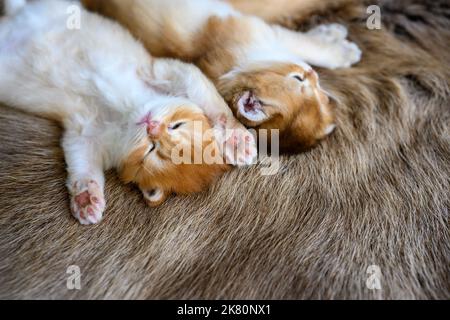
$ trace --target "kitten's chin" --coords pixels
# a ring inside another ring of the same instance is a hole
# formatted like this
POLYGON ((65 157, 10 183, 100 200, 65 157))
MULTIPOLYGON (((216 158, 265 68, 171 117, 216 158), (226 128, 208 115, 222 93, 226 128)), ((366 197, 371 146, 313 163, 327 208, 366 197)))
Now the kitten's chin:
POLYGON ((254 126, 258 125, 266 121, 268 118, 263 109, 262 105, 255 95, 249 91, 245 91, 239 99, 237 103, 237 110, 238 118, 247 125, 254 126))

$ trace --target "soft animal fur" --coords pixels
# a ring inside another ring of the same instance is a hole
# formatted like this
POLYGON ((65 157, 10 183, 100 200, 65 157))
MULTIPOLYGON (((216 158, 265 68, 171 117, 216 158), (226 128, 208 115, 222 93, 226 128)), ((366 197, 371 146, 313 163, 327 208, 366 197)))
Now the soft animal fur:
MULTIPOLYGON (((106 176, 106 196, 108 200, 108 213, 100 226, 81 228, 70 218, 65 187, 66 174, 59 140, 62 130, 53 122, 27 115, 5 106, 0 109, 0 298, 101 299, 221 298, 330 299, 450 299, 450 232, 449 228, 450 186, 450 72, 446 66, 450 65, 450 17, 447 0, 371 0, 310 16, 307 20, 287 21, 296 29, 305 30, 322 23, 338 22, 348 26, 353 39, 361 46, 365 58, 355 68, 338 70, 318 70, 323 86, 339 99, 336 109, 338 127, 333 135, 309 153, 281 158, 281 170, 274 176, 261 176, 259 166, 246 170, 232 170, 207 192, 186 197, 173 197, 157 208, 147 208, 133 186, 122 184, 111 171, 106 176), (368 30, 366 8, 376 3, 382 8, 382 30, 368 30), (67 269, 72 264, 81 268, 81 290, 67 290, 67 269), (381 272, 381 290, 369 290, 366 285, 369 265, 379 265, 381 272)), ((300 12, 292 12, 289 17, 298 17, 300 12)))
MULTIPOLYGON (((120 26, 99 16, 85 11, 81 11, 81 29, 72 31, 67 25, 68 11, 73 2, 49 0, 39 0, 23 7, 11 5, 17 1, 8 1, 10 13, 18 13, 0 20, 0 101, 23 110, 58 120, 65 128, 63 144, 69 177, 67 184, 72 197, 71 204, 73 214, 83 225, 100 222, 105 207, 104 190, 104 170, 116 167, 125 183, 137 183, 149 205, 160 205, 170 193, 183 194, 202 191, 227 169, 223 163, 206 164, 203 155, 217 157, 221 151, 213 135, 207 136, 207 130, 213 131, 206 116, 216 123, 220 145, 227 140, 223 129, 241 127, 233 117, 226 104, 209 81, 195 67, 171 60, 153 59, 139 42, 120 26), (186 162, 175 163, 171 153, 175 150, 185 150, 186 162)), ((249 133, 243 129, 234 133, 230 143, 243 143, 251 139, 249 133)), ((255 144, 250 144, 247 152, 240 150, 236 162, 246 162, 256 151, 255 144)), ((225 153, 234 147, 226 146, 225 153)))
POLYGON ((253 15, 263 18, 265 21, 273 23, 283 21, 287 19, 292 20, 293 18, 308 17, 313 12, 318 12, 326 10, 331 10, 334 8, 338 8, 344 4, 356 1, 350 0, 319 0, 321 1, 313 0, 222 0, 232 5, 234 9, 246 14, 253 15))
POLYGON ((194 62, 214 81, 220 92, 233 110, 237 118, 246 126, 259 129, 280 129, 282 150, 293 151, 302 150, 312 147, 335 129, 333 108, 325 91, 321 88, 317 74, 307 63, 322 67, 331 68, 349 67, 360 60, 361 52, 355 44, 346 40, 347 28, 337 24, 318 27, 306 33, 294 32, 276 25, 269 25, 259 18, 241 14, 224 1, 216 0, 82 0, 87 7, 119 21, 144 42, 147 48, 156 56, 168 56, 194 62))

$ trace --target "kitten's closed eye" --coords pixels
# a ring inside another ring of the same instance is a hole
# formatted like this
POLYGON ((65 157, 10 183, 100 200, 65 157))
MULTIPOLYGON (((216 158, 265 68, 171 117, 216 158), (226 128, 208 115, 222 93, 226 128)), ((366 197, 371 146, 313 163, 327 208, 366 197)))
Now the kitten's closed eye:
POLYGON ((303 82, 304 81, 304 77, 300 75, 295 75, 292 77, 300 82, 303 82))
POLYGON ((178 123, 177 123, 173 125, 172 125, 168 128, 171 130, 176 130, 180 128, 181 126, 185 124, 185 122, 180 122, 178 123))

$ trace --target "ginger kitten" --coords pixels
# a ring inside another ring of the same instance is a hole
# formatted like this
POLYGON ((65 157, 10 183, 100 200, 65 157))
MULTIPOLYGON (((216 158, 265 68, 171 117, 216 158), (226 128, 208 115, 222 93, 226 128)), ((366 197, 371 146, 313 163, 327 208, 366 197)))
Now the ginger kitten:
POLYGON ((349 67, 360 60, 361 52, 355 44, 346 40, 347 34, 346 28, 336 24, 319 26, 307 33, 294 32, 276 25, 269 25, 259 18, 240 13, 224 1, 212 0, 82 0, 87 7, 119 21, 141 39, 153 55, 174 57, 195 62, 206 75, 211 78, 239 120, 248 127, 259 129, 279 129, 281 136, 281 147, 287 151, 302 150, 313 146, 333 131, 335 126, 332 104, 326 92, 321 88, 317 74, 308 64, 329 68, 349 67))
POLYGON ((137 183, 149 205, 159 205, 172 193, 184 194, 201 191, 229 168, 221 162, 208 164, 202 158, 222 156, 237 160, 231 164, 248 164, 255 155, 256 147, 250 133, 242 128, 214 87, 196 67, 174 60, 152 58, 140 43, 118 24, 86 11, 81 11, 81 29, 72 29, 67 26, 69 8, 77 3, 60 0, 39 0, 28 3, 22 0, 6 0, 7 17, 0 18, 0 101, 13 107, 59 121, 64 127, 63 145, 68 174, 67 184, 71 197, 71 211, 81 224, 98 223, 102 218, 106 203, 104 193, 104 171, 115 167, 124 181, 137 183), (174 162, 174 150, 181 152, 188 161, 174 162), (232 129, 232 139, 224 134, 227 128, 232 129), (194 143, 192 137, 200 137, 200 143, 194 143), (214 127, 213 135, 205 134, 214 127), (235 158, 230 150, 239 152, 235 158), (194 158, 202 161, 193 163, 194 158))

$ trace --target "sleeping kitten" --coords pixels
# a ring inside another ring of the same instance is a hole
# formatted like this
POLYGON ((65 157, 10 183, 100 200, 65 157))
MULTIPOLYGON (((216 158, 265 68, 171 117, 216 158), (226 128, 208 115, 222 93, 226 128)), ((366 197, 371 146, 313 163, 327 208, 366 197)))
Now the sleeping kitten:
POLYGON ((172 161, 172 150, 180 146, 189 153, 191 158, 203 158, 205 148, 209 147, 212 156, 222 152, 224 156, 237 160, 232 164, 250 163, 255 155, 256 147, 252 136, 233 117, 231 112, 212 84, 194 66, 167 59, 153 59, 139 42, 118 24, 91 13, 81 11, 81 29, 72 31, 67 27, 68 9, 74 2, 58 0, 40 0, 27 3, 21 0, 6 0, 7 17, 0 18, 0 101, 14 107, 59 121, 63 124, 65 130, 62 143, 66 158, 72 214, 83 224, 91 224, 100 222, 105 207, 104 186, 104 171, 115 167, 124 181, 137 183, 149 205, 159 205, 172 193, 184 194, 203 190, 229 167, 224 164, 177 164, 172 161), (205 136, 207 130, 211 129, 209 119, 215 127, 215 136, 205 136), (192 143, 193 136, 201 136, 200 144, 192 143), (233 129, 231 138, 224 135, 227 128, 233 129), (234 159, 230 153, 237 148, 239 153, 234 159))
POLYGON ((118 20, 142 40, 151 53, 157 56, 167 56, 195 62, 213 81, 240 121, 248 127, 267 129, 280 129, 281 147, 288 151, 298 151, 315 145, 318 141, 331 133, 335 129, 333 110, 327 93, 320 87, 318 75, 307 63, 326 68, 349 67, 360 60, 361 52, 355 44, 346 40, 347 32, 345 27, 335 24, 321 26, 306 33, 295 32, 275 25, 269 25, 259 18, 241 14, 224 1, 212 0, 83 0, 84 4, 91 9, 118 20))

